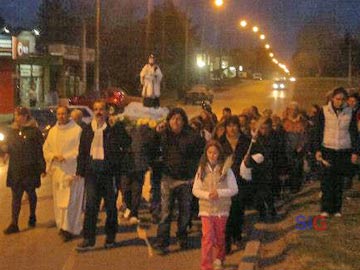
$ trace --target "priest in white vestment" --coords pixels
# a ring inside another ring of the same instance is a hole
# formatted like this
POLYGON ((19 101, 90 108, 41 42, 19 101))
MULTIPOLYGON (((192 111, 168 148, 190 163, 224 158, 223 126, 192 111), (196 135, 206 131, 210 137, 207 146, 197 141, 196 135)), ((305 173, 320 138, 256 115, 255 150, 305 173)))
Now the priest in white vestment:
POLYGON ((67 107, 59 106, 56 111, 57 121, 56 125, 50 129, 48 136, 43 147, 44 156, 47 163, 47 172, 52 181, 53 188, 54 211, 56 224, 64 241, 69 241, 75 236, 80 234, 83 224, 81 219, 84 194, 84 179, 76 176, 77 159, 80 137, 82 130, 74 121, 70 119, 70 113, 67 107))

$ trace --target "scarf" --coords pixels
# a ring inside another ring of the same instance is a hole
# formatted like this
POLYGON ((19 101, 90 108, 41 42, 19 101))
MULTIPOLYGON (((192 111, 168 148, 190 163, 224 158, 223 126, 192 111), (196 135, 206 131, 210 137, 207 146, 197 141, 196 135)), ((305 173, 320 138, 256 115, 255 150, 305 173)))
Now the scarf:
POLYGON ((91 142, 90 156, 91 156, 93 160, 104 160, 104 156, 103 137, 103 131, 106 129, 107 125, 105 122, 102 126, 103 127, 98 128, 97 125, 97 123, 95 119, 93 119, 91 123, 91 126, 94 133, 94 137, 92 143, 91 142))

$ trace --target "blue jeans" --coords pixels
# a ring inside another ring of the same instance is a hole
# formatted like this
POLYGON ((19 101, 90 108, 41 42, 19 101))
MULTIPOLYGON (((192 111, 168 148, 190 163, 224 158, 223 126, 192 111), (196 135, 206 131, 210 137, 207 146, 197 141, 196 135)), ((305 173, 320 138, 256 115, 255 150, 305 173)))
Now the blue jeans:
POLYGON ((157 233, 157 244, 162 247, 168 247, 170 244, 170 237, 171 217, 175 203, 175 200, 178 200, 179 211, 178 222, 178 228, 177 237, 180 243, 186 243, 187 239, 187 229, 191 216, 192 188, 190 183, 186 183, 179 186, 173 187, 169 186, 172 179, 165 176, 161 184, 161 219, 158 226, 157 233))

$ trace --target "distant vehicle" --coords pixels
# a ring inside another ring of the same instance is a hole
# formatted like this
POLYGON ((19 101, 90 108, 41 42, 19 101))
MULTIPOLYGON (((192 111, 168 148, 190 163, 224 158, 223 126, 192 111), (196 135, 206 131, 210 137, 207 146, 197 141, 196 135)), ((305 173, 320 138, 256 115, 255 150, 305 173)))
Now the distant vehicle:
POLYGON ((185 104, 191 104, 195 105, 196 104, 200 104, 204 101, 207 101, 211 103, 213 102, 214 95, 212 90, 206 85, 202 84, 197 84, 199 85, 195 85, 185 94, 184 101, 185 104))
POLYGON ((262 74, 260 73, 253 73, 253 77, 252 75, 253 80, 262 80, 262 74))
POLYGON ((45 109, 30 109, 31 113, 31 115, 37 122, 44 138, 46 138, 51 127, 55 125, 57 120, 56 117, 56 109, 54 108, 47 108, 45 109))
POLYGON ((277 80, 273 82, 272 87, 273 90, 286 90, 287 88, 287 82, 283 80, 277 80))
POLYGON ((105 101, 108 107, 109 113, 112 114, 119 112, 122 112, 124 108, 128 103, 126 99, 126 90, 119 88, 110 88, 101 90, 99 94, 95 92, 91 92, 87 94, 79 96, 75 96, 69 99, 69 105, 80 105, 87 106, 90 108, 92 107, 93 103, 96 99, 101 99, 105 101))
MULTIPOLYGON (((87 124, 89 124, 93 118, 94 115, 92 110, 87 106, 79 105, 69 105, 68 107, 70 111, 72 111, 76 109, 80 110, 83 114, 83 116, 82 120, 87 124)), ((51 106, 48 108, 55 110, 56 110, 56 106, 51 106)))

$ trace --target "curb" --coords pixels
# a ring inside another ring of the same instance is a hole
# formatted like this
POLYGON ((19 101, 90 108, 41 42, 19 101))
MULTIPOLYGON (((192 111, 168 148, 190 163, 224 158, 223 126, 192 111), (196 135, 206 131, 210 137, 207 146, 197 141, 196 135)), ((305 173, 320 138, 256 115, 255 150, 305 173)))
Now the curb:
POLYGON ((260 252, 261 240, 263 237, 263 231, 261 230, 257 230, 255 227, 251 234, 251 239, 253 240, 248 241, 245 247, 245 250, 238 268, 238 270, 256 270, 258 267, 258 262, 260 258, 259 254, 260 252))

